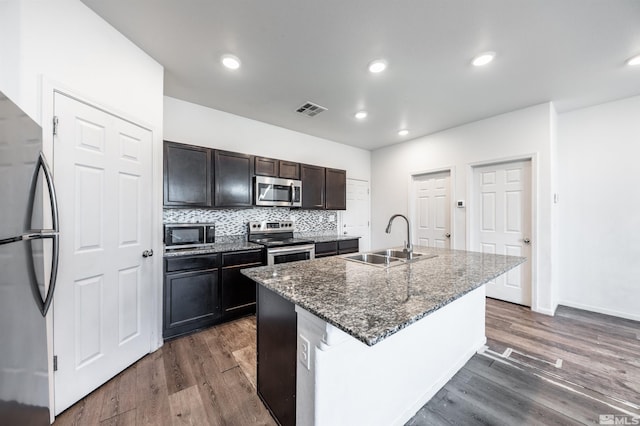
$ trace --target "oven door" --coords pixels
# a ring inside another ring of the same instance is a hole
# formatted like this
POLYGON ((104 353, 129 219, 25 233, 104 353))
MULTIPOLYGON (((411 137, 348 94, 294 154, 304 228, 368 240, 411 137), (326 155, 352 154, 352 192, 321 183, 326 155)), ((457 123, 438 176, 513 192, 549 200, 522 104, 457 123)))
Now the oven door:
POLYGON ((293 206, 295 199, 299 204, 301 195, 299 181, 267 177, 257 176, 255 179, 255 205, 260 206, 293 206))
POLYGON ((271 266, 277 264, 290 262, 304 260, 310 260, 315 258, 315 247, 312 243, 308 245, 301 245, 284 247, 272 248, 267 249, 267 264, 271 266))

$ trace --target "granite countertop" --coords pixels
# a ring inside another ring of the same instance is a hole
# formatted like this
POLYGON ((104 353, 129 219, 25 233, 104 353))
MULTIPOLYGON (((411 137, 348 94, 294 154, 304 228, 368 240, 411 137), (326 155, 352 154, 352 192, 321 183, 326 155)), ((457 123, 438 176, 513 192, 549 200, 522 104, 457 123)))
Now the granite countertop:
POLYGON ((203 254, 208 254, 256 249, 263 249, 262 245, 249 242, 246 239, 246 235, 241 235, 237 236, 222 236, 216 237, 216 242, 202 247, 185 249, 169 250, 165 250, 164 257, 172 257, 203 254))
POLYGON ((262 285, 368 345, 372 346, 476 288, 524 262, 526 258, 456 250, 438 249, 415 246, 414 251, 418 253, 433 254, 438 256, 386 269, 350 261, 341 256, 246 269, 242 273, 262 285))
POLYGON ((315 243, 328 242, 357 239, 361 238, 360 236, 346 235, 340 235, 334 234, 332 235, 324 233, 312 233, 300 232, 294 234, 294 238, 302 238, 311 240, 315 243))

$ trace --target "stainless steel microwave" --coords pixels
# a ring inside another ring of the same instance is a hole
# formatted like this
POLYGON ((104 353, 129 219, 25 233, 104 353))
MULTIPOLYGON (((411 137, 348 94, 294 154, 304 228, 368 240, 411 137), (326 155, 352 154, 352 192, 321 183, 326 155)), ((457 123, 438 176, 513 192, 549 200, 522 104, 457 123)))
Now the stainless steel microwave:
POLYGON ((211 244, 215 242, 215 225, 210 223, 193 223, 189 224, 164 224, 164 240, 166 249, 199 247, 207 244, 211 244))
POLYGON ((256 176, 254 190, 256 206, 273 206, 296 207, 301 207, 302 203, 302 182, 298 180, 285 179, 260 176, 256 176))

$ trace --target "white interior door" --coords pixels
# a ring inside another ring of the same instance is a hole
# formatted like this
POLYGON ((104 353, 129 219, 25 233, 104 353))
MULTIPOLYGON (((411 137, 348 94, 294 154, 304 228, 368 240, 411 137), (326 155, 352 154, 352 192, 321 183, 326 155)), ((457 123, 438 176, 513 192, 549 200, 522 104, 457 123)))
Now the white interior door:
POLYGON ((54 303, 54 353, 57 358, 57 370, 55 374, 55 414, 59 413, 83 397, 150 351, 151 309, 151 260, 142 258, 142 251, 151 247, 151 205, 152 139, 150 131, 56 92, 54 99, 54 112, 58 119, 57 134, 54 138, 54 179, 58 189, 61 235, 59 276, 54 303))
POLYGON ((450 194, 450 171, 413 176, 412 187, 413 221, 413 243, 421 246, 441 248, 450 248, 451 227, 450 194))
MULTIPOLYGON (((520 161, 474 168, 474 217, 472 233, 472 250, 490 253, 531 257, 531 232, 532 228, 531 207, 531 161, 520 161)), ((486 290, 487 296, 527 306, 531 306, 531 262, 526 262, 488 284, 486 290)))
POLYGON ((365 181, 351 179, 347 179, 346 186, 346 210, 342 214, 342 224, 341 228, 344 235, 360 236, 359 247, 360 251, 365 251, 370 249, 370 225, 369 208, 370 204, 369 199, 369 182, 365 181))

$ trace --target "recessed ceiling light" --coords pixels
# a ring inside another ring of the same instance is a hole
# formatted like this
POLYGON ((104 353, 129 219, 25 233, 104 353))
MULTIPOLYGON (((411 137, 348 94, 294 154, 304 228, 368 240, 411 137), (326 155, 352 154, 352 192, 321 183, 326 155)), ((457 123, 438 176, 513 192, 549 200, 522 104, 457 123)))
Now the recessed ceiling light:
POLYGON ((495 52, 485 52, 478 55, 472 60, 472 64, 475 66, 482 66, 486 65, 492 61, 496 55, 495 52))
POLYGON ((631 58, 627 61, 627 65, 632 66, 636 66, 640 65, 640 55, 638 55, 631 58))
POLYGON ((405 129, 402 129, 398 131, 398 135, 401 136, 407 136, 409 134, 409 130, 405 129))
POLYGON ((366 118, 368 114, 366 111, 360 111, 355 114, 355 118, 361 120, 366 118))
POLYGON ((225 67, 229 69, 234 70, 238 69, 240 67, 241 63, 238 57, 228 54, 224 54, 221 59, 222 63, 225 67))
POLYGON ((371 73, 379 73, 383 71, 387 68, 387 62, 382 59, 378 59, 371 62, 370 61, 369 68, 368 68, 371 73))

